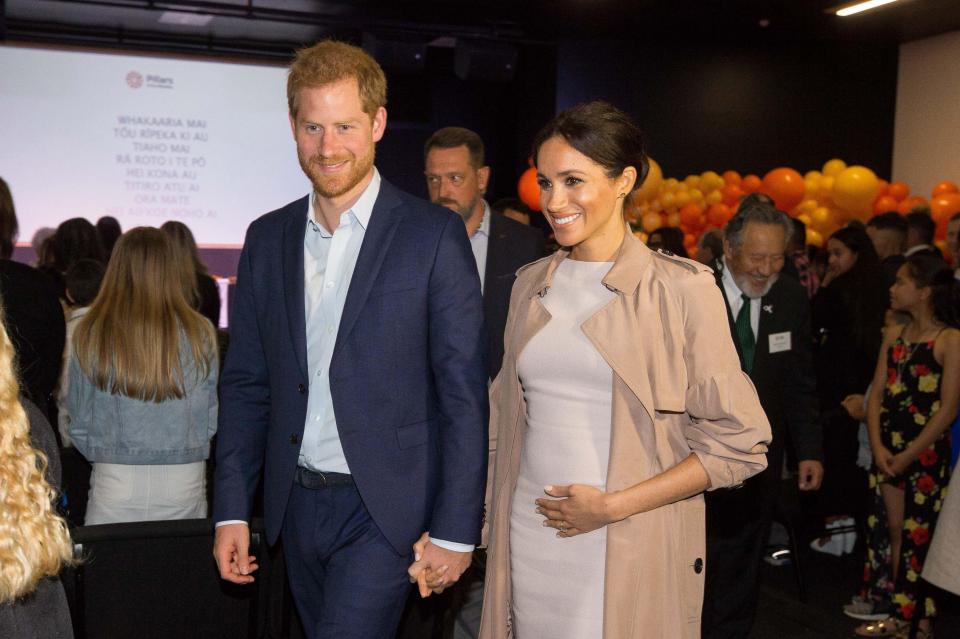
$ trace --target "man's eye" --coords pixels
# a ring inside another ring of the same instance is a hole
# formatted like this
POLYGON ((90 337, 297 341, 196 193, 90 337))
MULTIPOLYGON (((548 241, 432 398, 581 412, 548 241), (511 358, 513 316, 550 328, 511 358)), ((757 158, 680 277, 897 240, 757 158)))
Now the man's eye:
POLYGON ((464 176, 460 175, 454 175, 450 177, 450 179, 451 183, 456 186, 460 186, 463 182, 464 180, 464 176))
POLYGON ((427 180, 428 184, 432 185, 436 185, 440 183, 440 178, 436 176, 427 176, 427 180))

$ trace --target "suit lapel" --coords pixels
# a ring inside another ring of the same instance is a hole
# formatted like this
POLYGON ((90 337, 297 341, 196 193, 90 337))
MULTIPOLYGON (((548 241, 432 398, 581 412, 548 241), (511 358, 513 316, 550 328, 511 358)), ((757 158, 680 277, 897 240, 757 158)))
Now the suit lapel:
POLYGON ((736 329, 735 323, 735 319, 732 314, 725 287, 722 280, 724 265, 722 260, 718 259, 713 265, 716 282, 723 299, 729 326, 733 342, 737 352, 741 367, 743 369, 743 355, 736 329))
POLYGON ((501 273, 506 248, 507 234, 504 230, 500 219, 491 212, 490 229, 488 241, 486 261, 484 271, 484 308, 485 316, 489 318, 493 309, 495 300, 491 292, 497 288, 496 279, 504 274, 501 273))
POLYGON ((358 318, 365 304, 398 226, 402 212, 401 201, 395 188, 385 180, 382 180, 379 193, 366 229, 345 302, 338 333, 334 353, 340 351, 358 318))
POLYGON ((303 375, 308 373, 305 318, 304 241, 307 221, 308 203, 307 196, 295 204, 285 223, 282 243, 283 251, 282 261, 283 267, 284 296, 290 334, 296 355, 298 365, 303 375))
POLYGON ((755 354, 754 370, 758 370, 758 364, 765 365, 769 358, 769 337, 774 329, 774 311, 777 303, 779 287, 779 279, 767 294, 761 300, 761 306, 756 349, 755 354), (767 307, 771 311, 767 313, 767 307))

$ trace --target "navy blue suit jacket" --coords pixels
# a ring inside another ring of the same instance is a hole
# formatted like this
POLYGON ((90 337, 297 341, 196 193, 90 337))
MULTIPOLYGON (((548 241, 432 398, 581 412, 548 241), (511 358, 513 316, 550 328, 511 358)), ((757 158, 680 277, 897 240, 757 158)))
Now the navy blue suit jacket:
MULTIPOLYGON (((465 543, 479 542, 486 474, 488 411, 482 300, 476 266, 463 223, 456 214, 406 194, 383 180, 362 244, 348 293, 330 367, 330 380, 334 411, 344 454, 368 512, 398 553, 409 554, 414 541, 427 529, 436 538, 465 543)), ((308 206, 306 197, 255 220, 248 230, 239 263, 229 349, 222 372, 214 506, 214 520, 249 519, 261 468, 264 473, 265 522, 270 544, 280 533, 298 459, 307 410, 308 377, 304 301, 304 238, 308 206)))

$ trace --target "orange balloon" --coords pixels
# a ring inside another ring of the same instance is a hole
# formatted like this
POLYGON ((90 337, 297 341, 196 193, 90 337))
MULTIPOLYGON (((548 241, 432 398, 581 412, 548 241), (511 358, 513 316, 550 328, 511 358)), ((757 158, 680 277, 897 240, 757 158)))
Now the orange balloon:
POLYGON ((540 196, 540 188, 537 182, 537 170, 533 167, 529 167, 521 176, 517 184, 518 195, 521 200, 534 211, 541 211, 540 196))
POLYGON ((739 186, 743 180, 741 176, 738 172, 731 170, 723 172, 722 177, 726 185, 739 186))
POLYGON ((927 203, 924 198, 917 196, 913 196, 903 200, 898 204, 897 209, 898 212, 904 215, 909 214, 913 208, 926 205, 927 203))
POLYGON ((946 225, 951 217, 960 212, 960 193, 955 193, 951 192, 940 195, 931 199, 929 203, 932 216, 939 224, 942 223, 945 229, 946 225))
POLYGON ((958 193, 960 190, 956 184, 950 181, 940 181, 934 188, 931 196, 935 198, 941 195, 958 193))
POLYGON ((790 211, 802 201, 806 193, 806 186, 802 175, 795 170, 787 167, 780 167, 772 170, 764 176, 760 191, 770 196, 774 201, 778 209, 785 211, 790 211))
POLYGON ((686 233, 684 236, 684 245, 689 254, 692 248, 696 246, 698 238, 696 234, 686 233))
POLYGON ((758 176, 751 174, 744 177, 741 182, 740 187, 744 194, 748 194, 753 193, 759 190, 762 184, 761 180, 758 176))
POLYGON ((878 182, 878 194, 877 192, 878 197, 888 195, 890 184, 887 180, 879 179, 878 182))
POLYGON ((701 217, 703 214, 703 208, 698 204, 691 202, 682 207, 679 212, 679 215, 681 227, 691 228, 691 229, 700 227, 701 221, 701 217))
POLYGON ((909 195, 909 187, 906 183, 899 181, 889 184, 888 194, 899 201, 901 201, 909 195))
POLYGON ((719 228, 724 226, 734 213, 731 208, 725 204, 721 203, 711 205, 707 210, 706 215, 707 224, 710 226, 719 228))
POLYGON ((728 184, 721 189, 721 202, 730 207, 736 207, 740 200, 744 195, 743 191, 738 185, 728 184))
POLYGON ((889 195, 882 195, 877 197, 873 205, 873 214, 880 214, 897 210, 898 203, 896 199, 889 195))
POLYGON ((678 227, 681 225, 679 213, 675 213, 668 214, 666 222, 666 226, 674 227, 678 227))

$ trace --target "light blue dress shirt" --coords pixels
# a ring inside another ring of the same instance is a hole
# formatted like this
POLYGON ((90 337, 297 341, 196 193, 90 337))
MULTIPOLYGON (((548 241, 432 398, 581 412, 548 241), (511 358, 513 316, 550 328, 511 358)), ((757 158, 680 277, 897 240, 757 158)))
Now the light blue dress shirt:
POLYGON ((470 238, 470 242, 477 266, 481 284, 481 291, 483 294, 484 289, 485 271, 488 250, 491 221, 491 210, 487 202, 484 199, 483 204, 482 221, 476 232, 470 238))
POLYGON ((375 168, 372 180, 352 207, 341 214, 337 228, 331 233, 318 223, 314 205, 314 193, 309 199, 304 244, 304 299, 309 388, 306 420, 298 464, 313 471, 350 473, 342 448, 336 424, 329 381, 329 369, 346 297, 363 240, 381 184, 379 172, 375 168))

